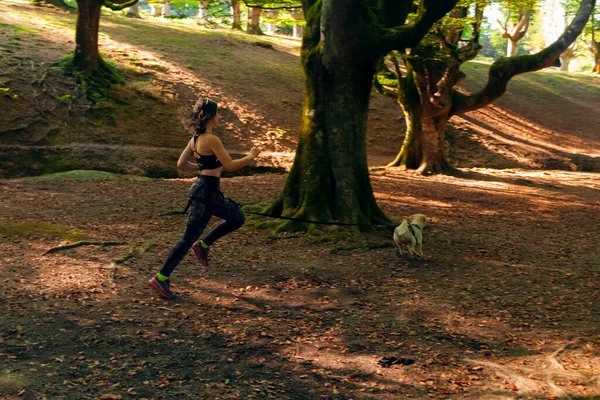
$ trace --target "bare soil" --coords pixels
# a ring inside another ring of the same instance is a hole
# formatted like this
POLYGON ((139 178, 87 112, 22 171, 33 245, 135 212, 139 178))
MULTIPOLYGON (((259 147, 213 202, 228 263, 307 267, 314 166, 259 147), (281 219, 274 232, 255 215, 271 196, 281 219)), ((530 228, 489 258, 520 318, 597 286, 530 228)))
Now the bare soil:
MULTIPOLYGON (((143 179, 129 175, 60 175, 53 178, 0 179, 0 399, 393 399, 416 398, 459 399, 588 399, 600 397, 600 290, 600 176, 593 172, 599 155, 596 92, 583 89, 576 80, 571 97, 560 83, 551 87, 572 99, 558 104, 564 115, 546 104, 556 99, 534 91, 535 102, 511 100, 455 119, 449 133, 450 154, 458 168, 452 176, 425 177, 380 167, 394 156, 402 140, 400 110, 389 100, 374 94, 369 121, 369 159, 377 202, 394 221, 415 213, 426 213, 429 224, 424 233, 425 262, 396 257, 389 232, 374 232, 361 237, 351 231, 318 230, 312 235, 273 235, 261 217, 248 216, 247 225, 213 245, 210 267, 203 267, 187 256, 172 276, 177 301, 159 300, 147 284, 183 231, 186 217, 168 212, 183 209, 191 179, 143 179), (111 246, 85 246, 44 254, 49 249, 81 240, 126 242, 111 246)), ((254 38, 157 20, 131 21, 103 14, 101 47, 122 65, 131 63, 127 85, 115 91, 114 100, 92 107, 51 62, 72 48, 73 15, 11 1, 0 4, 0 86, 11 89, 0 94, 0 148, 4 169, 23 175, 41 174, 50 161, 65 166, 151 176, 174 176, 173 163, 188 137, 178 121, 177 110, 200 95, 210 95, 223 104, 223 141, 239 153, 258 143, 266 148, 263 166, 286 167, 293 157, 301 100, 301 75, 293 42, 271 38, 275 51, 254 45, 254 38), (201 46, 234 50, 193 57, 192 40, 202 33, 201 46), (236 68, 224 69, 235 55, 236 68), (255 80, 242 79, 250 70, 255 80)), ((223 178, 222 189, 229 196, 255 209, 270 202, 281 190, 285 173, 223 178)), ((530 93, 516 84, 507 95, 530 93)), ((590 87, 597 87, 599 79, 590 77, 590 87)))

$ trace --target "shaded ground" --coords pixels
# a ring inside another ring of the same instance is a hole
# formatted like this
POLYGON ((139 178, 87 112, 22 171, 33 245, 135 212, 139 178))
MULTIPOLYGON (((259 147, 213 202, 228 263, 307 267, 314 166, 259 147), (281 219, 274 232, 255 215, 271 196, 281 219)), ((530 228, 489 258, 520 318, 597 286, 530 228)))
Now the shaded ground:
MULTIPOLYGON (((402 398, 495 399, 599 398, 600 358, 598 287, 599 273, 600 175, 569 170, 598 170, 598 77, 540 73, 517 78, 497 105, 454 119, 448 135, 451 157, 460 168, 454 176, 421 177, 384 168, 372 168, 372 180, 378 203, 391 218, 426 213, 431 225, 424 231, 426 261, 419 263, 395 256, 389 233, 370 234, 368 246, 345 232, 314 236, 274 236, 258 227, 263 220, 250 217, 245 227, 214 245, 212 265, 204 269, 188 256, 172 278, 180 299, 169 303, 156 298, 145 282, 156 272, 183 229, 184 217, 166 213, 183 208, 190 179, 164 180, 90 172, 0 182, 0 399, 265 399, 397 399, 402 398), (111 247, 87 246, 43 255, 48 249, 80 240, 125 242, 111 247), (408 363, 385 368, 377 362, 391 356, 408 363), (562 171, 542 171, 528 168, 566 169, 562 171), (502 171, 476 167, 509 168, 502 171)), ((257 39, 227 30, 207 30, 183 22, 154 19, 136 21, 103 14, 101 46, 126 72, 128 84, 115 90, 113 99, 90 106, 77 88, 51 63, 73 48, 74 16, 10 0, 0 3, 0 171, 1 176, 30 175, 76 167, 159 177, 177 176, 175 161, 187 138, 176 113, 199 95, 213 97, 223 106, 223 141, 235 154, 258 144, 265 148, 262 166, 286 167, 293 157, 302 97, 297 42, 261 37, 275 49, 255 45, 257 39)), ((402 140, 400 113, 394 102, 374 94, 369 120, 369 164, 382 165, 392 159, 402 140)), ((286 175, 269 174, 223 179, 223 191, 240 201, 255 206, 266 204, 279 192, 286 175)), ((486 68, 475 63, 467 66, 470 79, 482 83, 486 68)), ((477 89, 467 80, 466 89, 477 89)))
MULTIPOLYGON (((184 217, 159 215, 182 207, 190 180, 21 180, 2 181, 0 193, 0 263, 2 270, 0 337, 0 398, 179 398, 376 399, 421 398, 548 398, 559 395, 586 396, 599 395, 600 336, 598 232, 600 209, 600 178, 594 173, 470 170, 453 177, 421 177, 376 169, 372 178, 378 202, 391 217, 425 212, 431 224, 425 231, 425 263, 396 258, 387 234, 378 239, 389 247, 368 250, 344 235, 337 243, 323 242, 321 237, 274 237, 253 228, 260 220, 251 218, 244 228, 214 245, 212 265, 204 269, 188 256, 175 272, 173 280, 180 299, 170 302, 156 298, 145 282, 159 267, 184 227, 184 217), (76 240, 74 235, 92 240, 122 240, 129 245, 105 247, 89 246, 42 255, 49 248, 76 240), (377 364, 384 355, 412 359, 413 365, 384 368, 377 364), (110 263, 128 254, 135 256, 116 267, 110 263)), ((285 175, 264 175, 223 180, 223 190, 244 203, 265 203, 279 191, 285 175)))

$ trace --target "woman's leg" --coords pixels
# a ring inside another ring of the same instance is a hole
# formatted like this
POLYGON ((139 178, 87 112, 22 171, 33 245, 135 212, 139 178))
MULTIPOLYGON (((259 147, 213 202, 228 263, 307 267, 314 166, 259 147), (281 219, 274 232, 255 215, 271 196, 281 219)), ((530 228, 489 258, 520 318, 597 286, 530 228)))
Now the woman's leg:
POLYGON ((186 254, 194 243, 200 236, 210 219, 211 215, 207 210, 207 207, 201 202, 192 200, 190 214, 183 237, 174 247, 170 252, 164 264, 159 273, 148 281, 151 287, 162 297, 168 299, 176 298, 171 290, 169 279, 170 275, 186 254))
POLYGON ((211 214, 216 216, 224 220, 209 232, 204 239, 194 243, 192 249, 197 258, 203 265, 208 266, 209 246, 217 240, 227 234, 240 228, 245 223, 245 217, 239 205, 233 201, 223 196, 219 191, 216 197, 211 201, 210 206, 211 214))
POLYGON ((238 229, 245 223, 245 217, 239 205, 230 199, 225 197, 220 193, 210 205, 211 214, 224 220, 209 232, 202 241, 205 245, 209 246, 217 240, 225 235, 238 229))
POLYGON ((205 204, 197 201, 193 201, 190 209, 190 213, 185 231, 182 238, 174 247, 169 254, 160 272, 161 275, 169 277, 174 269, 180 262, 200 236, 206 227, 211 217, 211 213, 207 212, 207 208, 205 204))

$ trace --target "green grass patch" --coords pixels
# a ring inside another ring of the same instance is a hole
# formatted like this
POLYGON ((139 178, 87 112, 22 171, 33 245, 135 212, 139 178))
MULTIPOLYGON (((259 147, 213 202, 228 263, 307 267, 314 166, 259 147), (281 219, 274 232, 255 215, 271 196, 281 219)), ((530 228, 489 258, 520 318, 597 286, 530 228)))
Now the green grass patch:
MULTIPOLYGON (((24 180, 35 182, 52 181, 78 181, 101 180, 112 180, 119 179, 120 175, 111 173, 109 172, 93 170, 73 170, 71 171, 49 174, 39 176, 24 178, 24 180)), ((130 175, 125 175, 126 178, 133 181, 150 181, 151 179, 146 177, 130 175)))
POLYGON ((66 226, 57 224, 53 224, 42 222, 24 222, 0 221, 0 236, 13 237, 28 237, 51 238, 56 238, 73 241, 78 241, 86 239, 86 235, 76 228, 66 226))
POLYGON ((12 29, 13 35, 18 35, 22 34, 29 35, 35 35, 39 34, 39 30, 20 25, 9 25, 11 24, 0 23, 0 31, 4 31, 8 29, 12 29))

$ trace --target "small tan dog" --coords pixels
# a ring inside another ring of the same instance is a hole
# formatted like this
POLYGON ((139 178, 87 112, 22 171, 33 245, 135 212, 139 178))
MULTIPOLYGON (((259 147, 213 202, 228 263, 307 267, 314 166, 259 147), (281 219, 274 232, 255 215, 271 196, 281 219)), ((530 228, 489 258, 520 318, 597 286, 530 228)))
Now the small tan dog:
POLYGON ((408 217, 408 220, 404 219, 400 225, 395 228, 393 236, 394 241, 397 245, 399 256, 401 256, 407 253, 413 257, 419 259, 424 259, 422 244, 422 231, 426 224, 426 216, 422 214, 415 214, 408 217))

